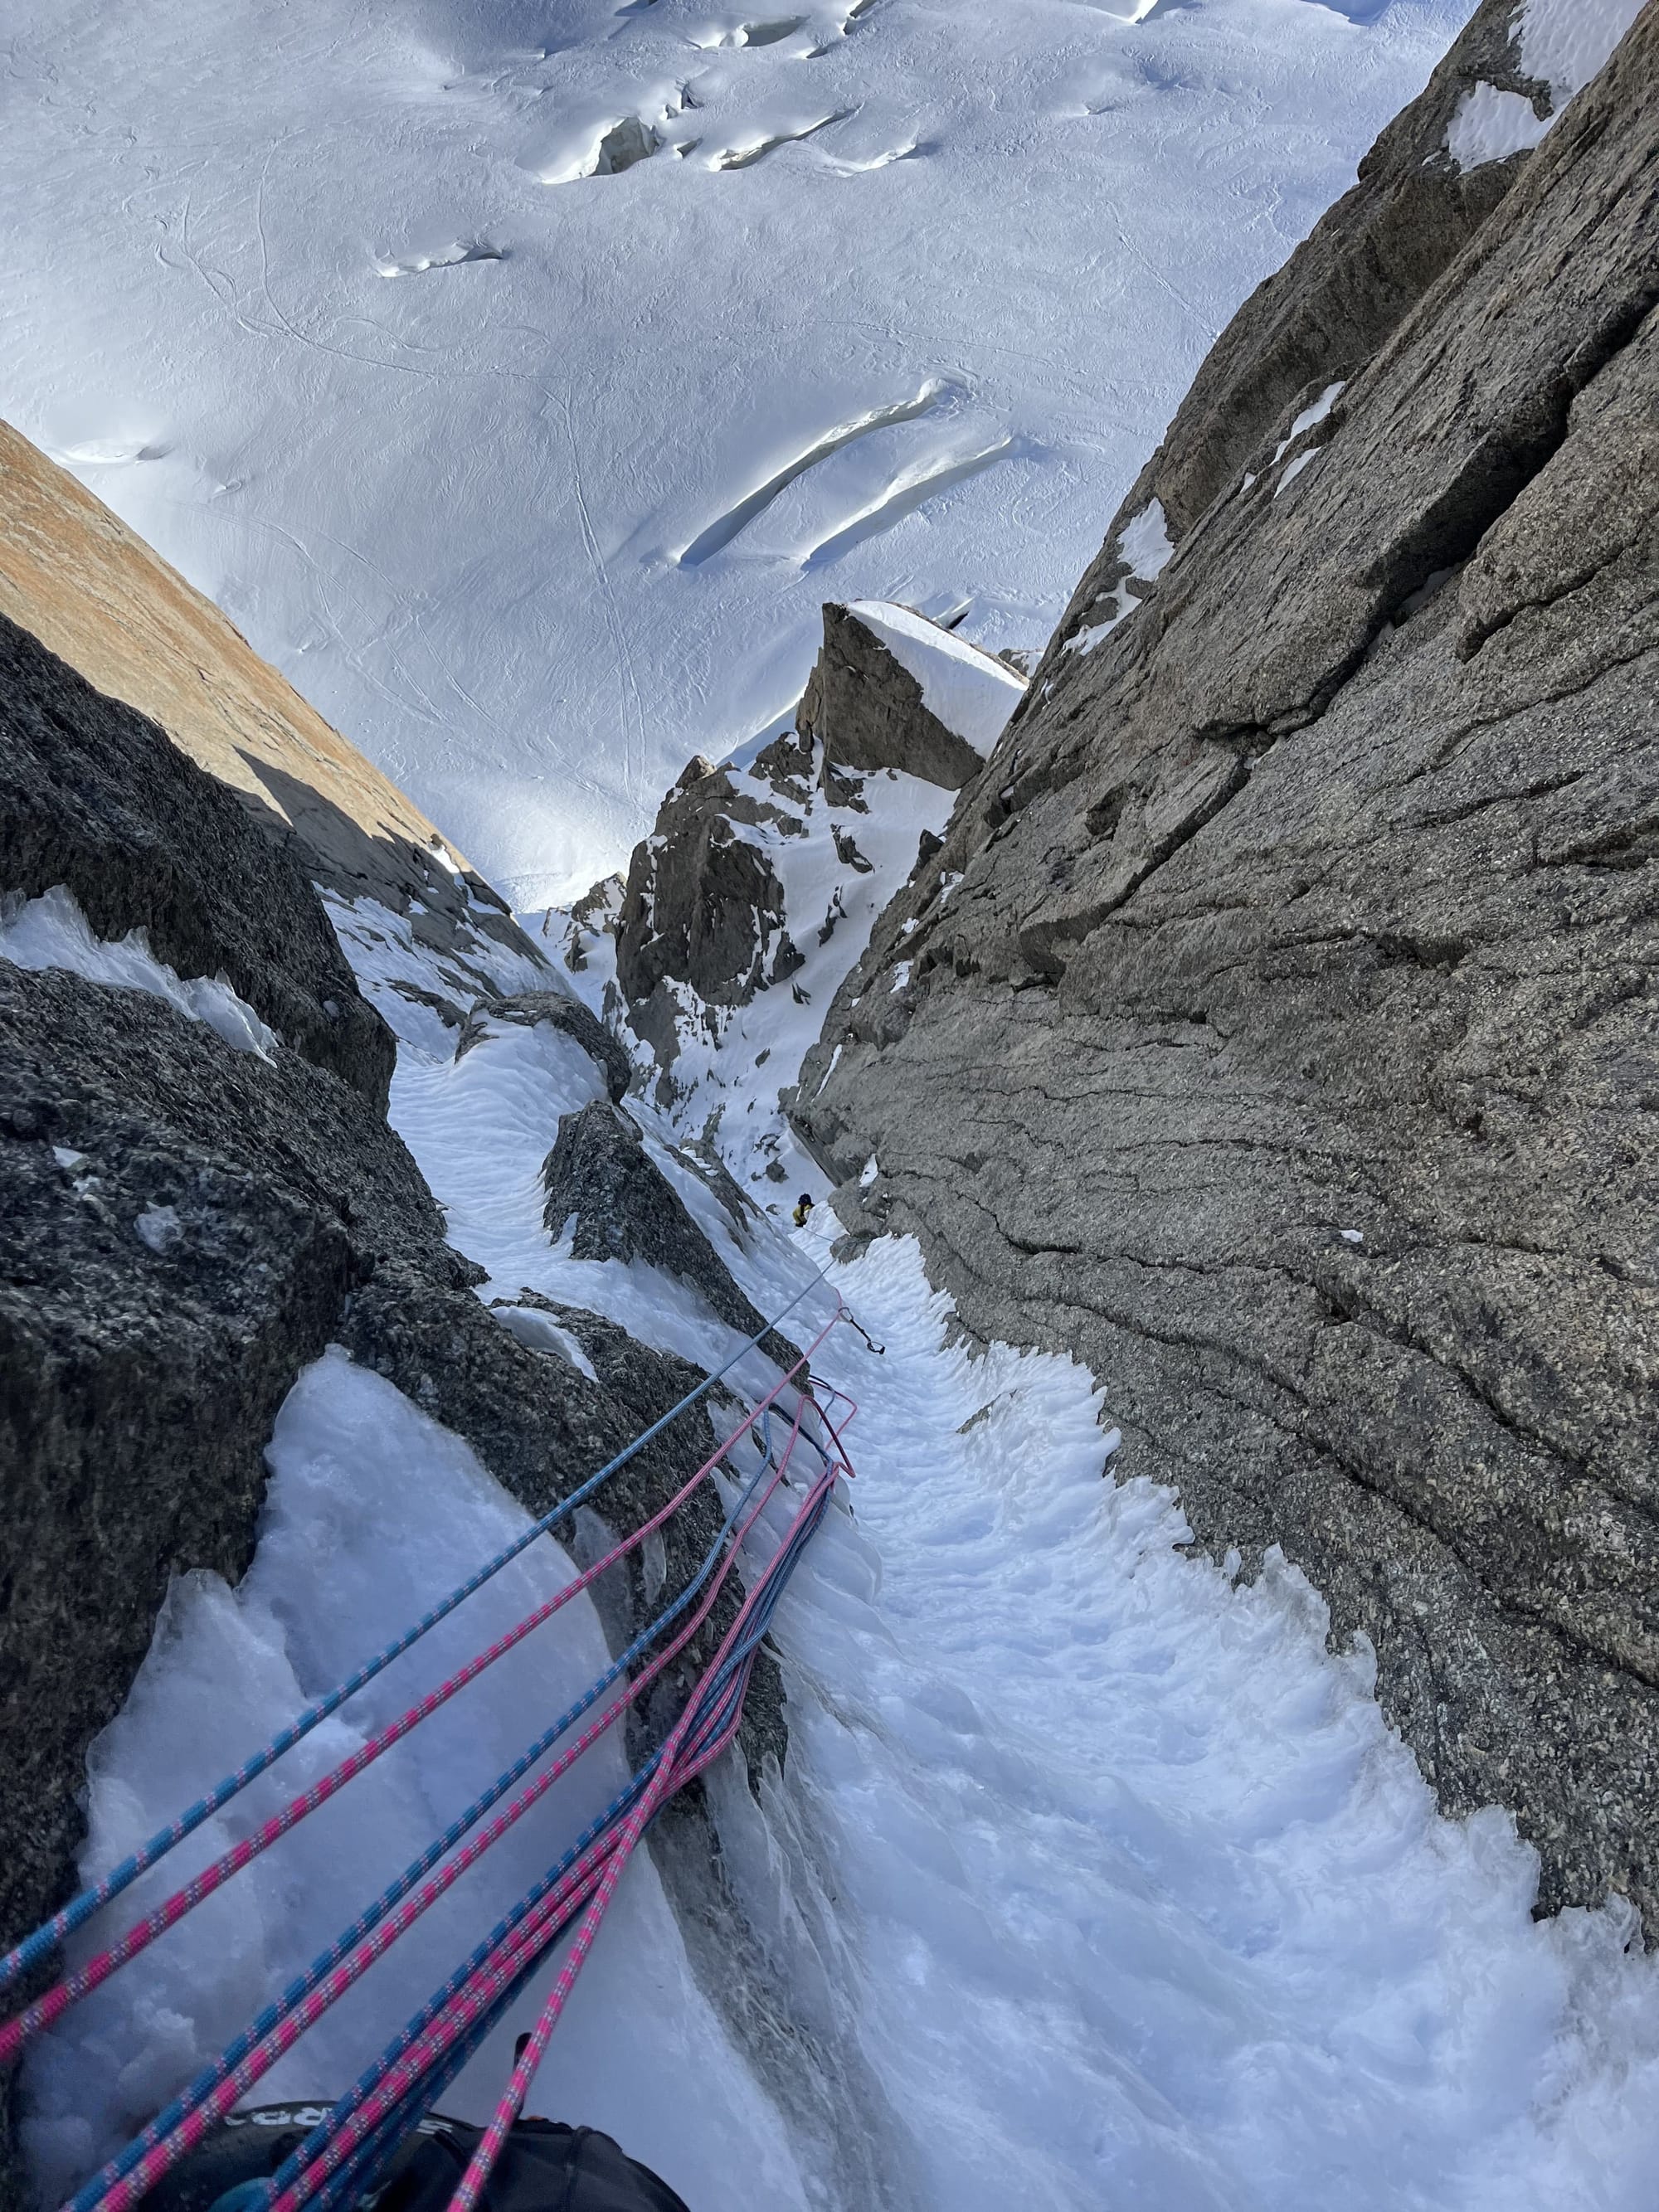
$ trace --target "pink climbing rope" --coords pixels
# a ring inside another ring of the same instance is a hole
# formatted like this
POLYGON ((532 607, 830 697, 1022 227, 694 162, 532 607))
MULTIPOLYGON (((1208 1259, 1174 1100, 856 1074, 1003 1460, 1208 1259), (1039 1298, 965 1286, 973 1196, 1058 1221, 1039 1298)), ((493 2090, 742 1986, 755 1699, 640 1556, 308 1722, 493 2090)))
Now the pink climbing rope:
MULTIPOLYGON (((228 2072, 206 2099, 98 2199, 102 2212, 129 2212, 167 2171, 189 2154, 289 2049, 447 1889, 526 1812, 672 1662, 708 1617, 737 1559, 742 1541, 787 1474, 811 1400, 800 1395, 777 1466, 735 1528, 725 1559, 695 1613, 669 1645, 555 1763, 335 1966, 299 2004, 228 2072)), ((366 2130, 347 2125, 302 2179, 313 2187, 321 2184, 366 2130)), ((737 1428, 693 1482, 711 1469, 784 1387, 782 1382, 737 1428)), ((568 1897, 591 1852, 535 1914, 536 1926, 543 1925, 558 1899, 568 1897)), ((462 2012, 458 1999, 452 2029, 441 2047, 446 2049, 476 2015, 476 2008, 462 2012)), ((303 2203, 299 2183, 284 2196, 303 2203)), ((833 1470, 814 1486, 814 1493, 833 1477, 833 1470)))
MULTIPOLYGON (((567 1957, 490 2123, 451 2200, 448 2212, 476 2212, 489 2175, 514 2124, 631 1855, 660 1803, 690 1778, 678 1771, 677 1754, 696 1716, 696 1693, 665 1743, 662 1760, 636 1808, 628 1817, 610 1853, 567 1957)), ((740 1635, 773 1570, 771 1565, 746 1599, 698 1687, 708 1683, 740 1635)), ((833 1486, 837 1469, 829 1467, 794 1517, 798 1527, 833 1486)))
MULTIPOLYGON (((28 2040, 46 2028, 319 1807, 635 1548, 669 1519, 714 1471, 738 1439, 754 1426, 812 1357, 839 1319, 838 1311, 793 1367, 659 1511, 612 1550, 517 1624, 176 1892, 119 1938, 0 2027, 0 2066, 15 2058, 28 2040)), ((791 1439, 799 1432, 799 1414, 791 1439)))

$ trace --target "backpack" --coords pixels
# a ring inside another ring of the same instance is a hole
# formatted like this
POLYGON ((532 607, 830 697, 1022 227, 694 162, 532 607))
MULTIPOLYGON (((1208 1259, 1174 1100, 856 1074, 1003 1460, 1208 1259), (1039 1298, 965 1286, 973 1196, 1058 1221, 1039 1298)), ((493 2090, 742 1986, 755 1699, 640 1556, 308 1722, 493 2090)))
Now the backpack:
MULTIPOLYGON (((524 2118, 514 2124, 489 2178, 483 2199, 483 2212, 690 2212, 682 2198, 603 2132, 538 2118, 524 2118)), ((234 2114, 198 2150, 165 2176, 144 2200, 143 2212, 208 2212, 226 2193, 270 2175, 327 2113, 329 2106, 314 2104, 266 2106, 234 2114)), ((363 2212, 445 2212, 484 2129, 434 2114, 424 2118, 398 2153, 389 2175, 372 2197, 361 2201, 363 2212)))

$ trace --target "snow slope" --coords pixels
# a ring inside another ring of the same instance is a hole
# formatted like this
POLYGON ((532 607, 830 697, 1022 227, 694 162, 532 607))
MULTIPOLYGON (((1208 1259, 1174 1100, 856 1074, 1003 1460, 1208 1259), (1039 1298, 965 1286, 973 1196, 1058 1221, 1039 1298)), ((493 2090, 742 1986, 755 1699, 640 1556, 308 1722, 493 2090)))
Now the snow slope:
POLYGON ((934 614, 969 603, 963 635, 991 646, 1040 644, 1215 332, 1342 187, 1378 128, 1419 87, 1472 0, 799 0, 746 15, 732 0, 9 0, 0 84, 0 412, 62 459, 217 601, 316 705, 412 794, 521 907, 568 895, 620 861, 688 756, 722 757, 794 700, 811 660, 823 599, 898 599, 934 614))

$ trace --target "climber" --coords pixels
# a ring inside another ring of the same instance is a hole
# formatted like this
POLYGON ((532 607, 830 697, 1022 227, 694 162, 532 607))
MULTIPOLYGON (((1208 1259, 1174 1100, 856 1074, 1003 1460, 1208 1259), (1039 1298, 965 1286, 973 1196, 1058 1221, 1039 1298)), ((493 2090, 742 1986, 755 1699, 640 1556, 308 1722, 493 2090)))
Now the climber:
POLYGON ((813 1200, 810 1194, 802 1193, 793 1211, 793 1223, 799 1229, 807 1226, 813 1207, 813 1200))
MULTIPOLYGON (((481 2199, 482 2212, 690 2212, 683 2199, 656 2175, 626 2155, 610 2136, 596 2130, 530 2117, 518 2121, 510 2130, 481 2199)), ((234 2113, 198 2148, 166 2175, 145 2201, 144 2212, 253 2212, 269 2198, 267 2178, 306 2140, 319 2114, 315 2104, 268 2106, 234 2113)), ((375 2212, 445 2212, 483 2130, 470 2124, 429 2113, 409 2137, 368 2198, 375 2212)))

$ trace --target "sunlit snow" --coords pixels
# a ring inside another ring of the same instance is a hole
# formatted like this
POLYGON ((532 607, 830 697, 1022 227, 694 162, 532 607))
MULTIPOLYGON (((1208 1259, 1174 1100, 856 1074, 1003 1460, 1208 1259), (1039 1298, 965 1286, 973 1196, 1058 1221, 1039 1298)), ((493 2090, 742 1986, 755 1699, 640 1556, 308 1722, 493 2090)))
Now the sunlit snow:
POLYGON ((934 614, 969 603, 963 635, 988 647, 1040 647, 1218 329, 1344 187, 1376 132, 1425 79, 1472 0, 1186 0, 1148 9, 1133 0, 827 0, 748 15, 700 0, 9 0, 5 47, 0 411, 70 465, 198 584, 521 906, 541 906, 619 865, 688 757, 723 757, 791 705, 811 663, 823 599, 896 599, 934 614))

